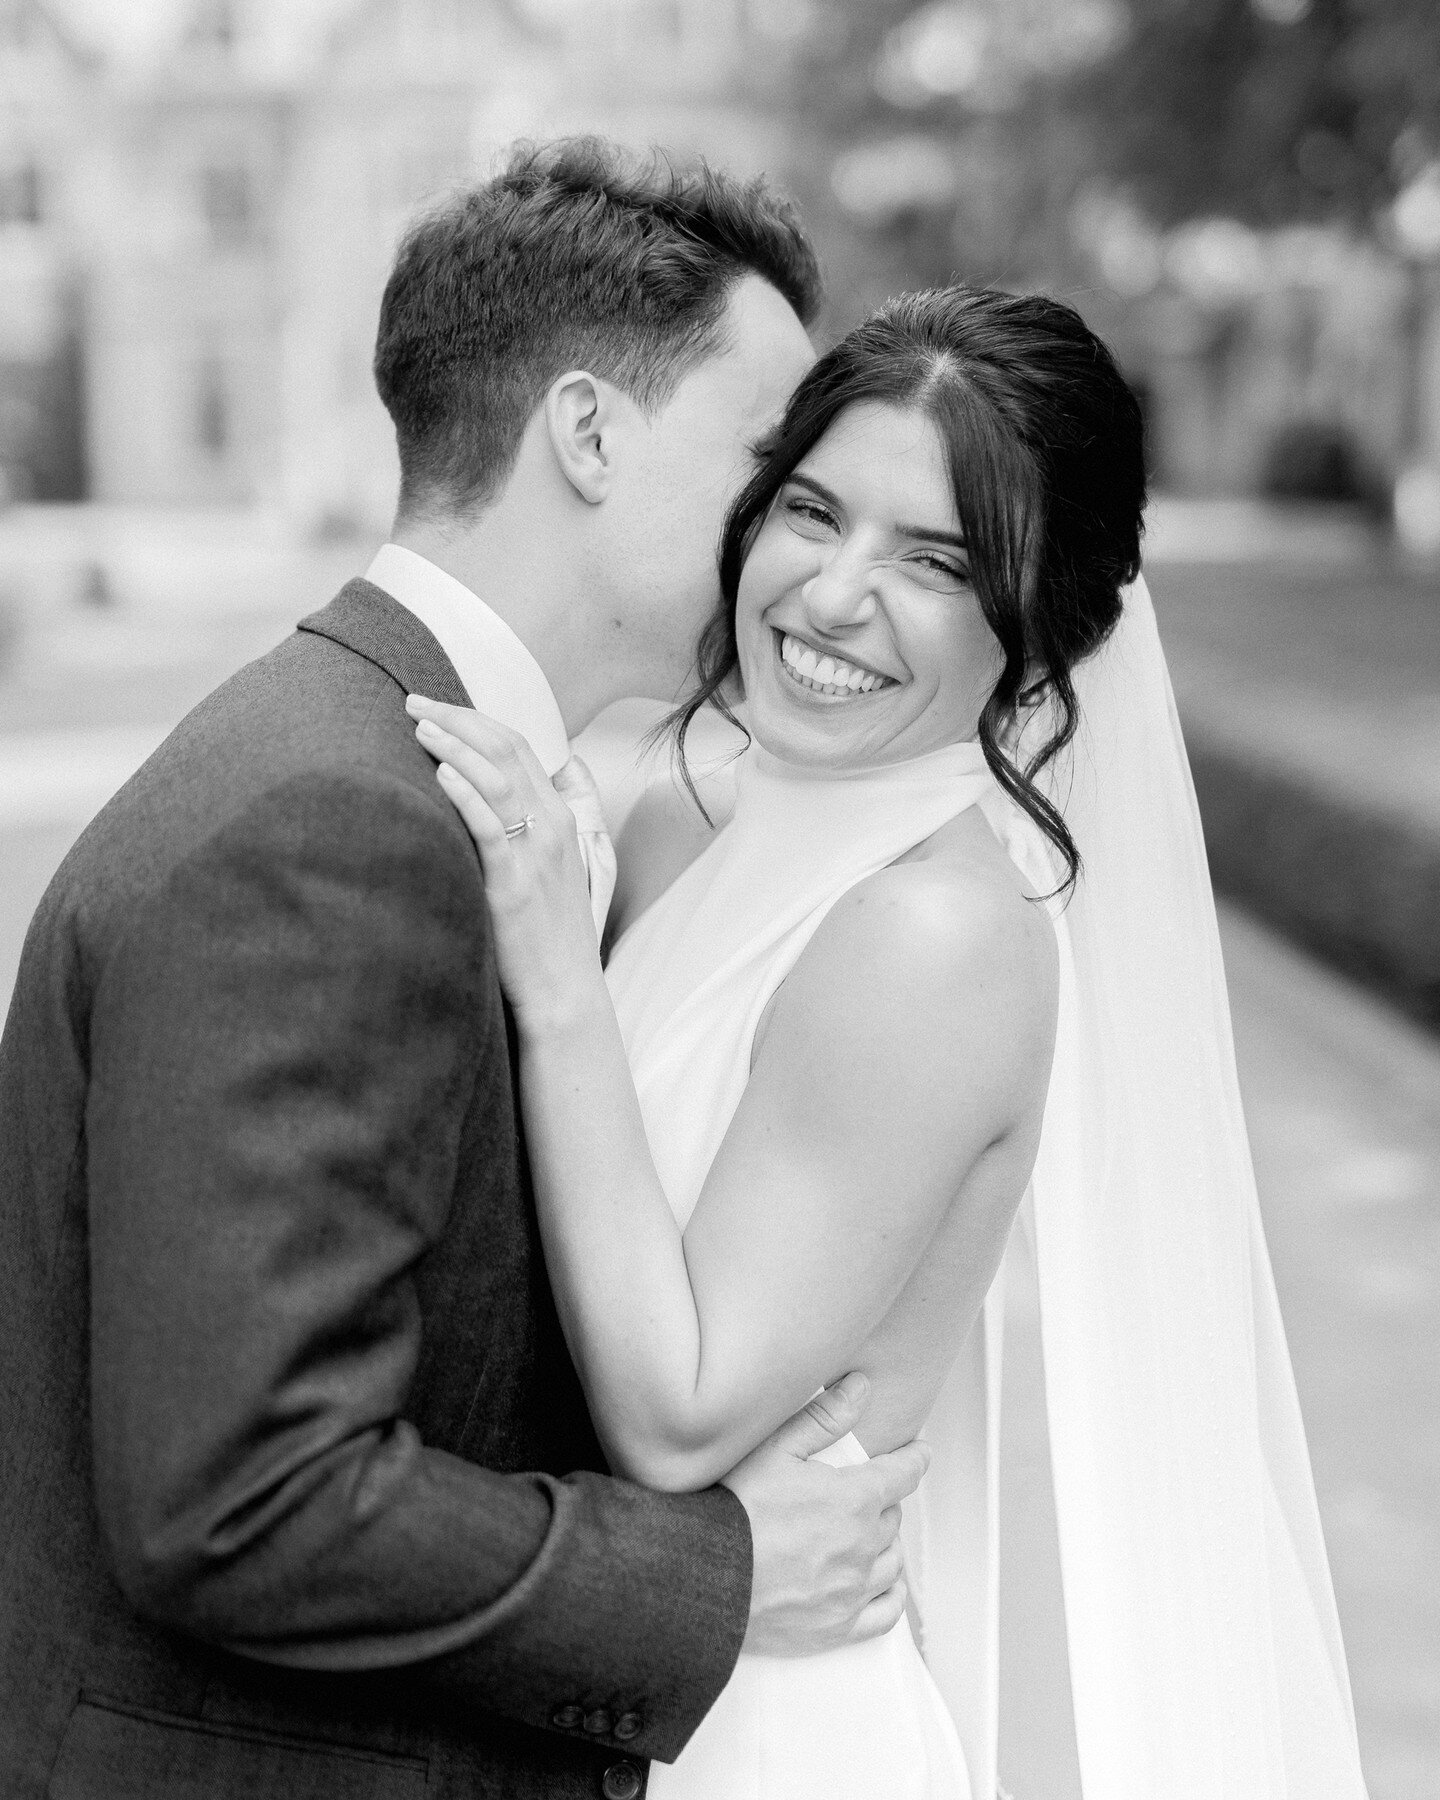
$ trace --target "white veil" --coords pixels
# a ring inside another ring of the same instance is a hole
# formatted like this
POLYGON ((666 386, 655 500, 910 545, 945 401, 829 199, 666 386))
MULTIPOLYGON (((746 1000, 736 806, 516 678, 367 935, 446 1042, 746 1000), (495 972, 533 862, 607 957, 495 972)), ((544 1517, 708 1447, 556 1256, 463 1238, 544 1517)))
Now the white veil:
MULTIPOLYGON (((1302 1424, 1261 1223, 1236 1075, 1224 974, 1199 816, 1149 594, 1142 579, 1127 592, 1123 621, 1103 651, 1078 672, 1081 733, 1049 787, 1081 850, 1085 873, 1058 922, 1063 962, 1059 1038, 1032 1198, 1046 1392, 1078 1754, 1085 1800, 1364 1800, 1350 1690, 1302 1424)), ((1000 1305, 994 1295, 925 1429, 936 1456, 906 1537, 929 1663, 957 1718, 978 1799, 995 1793, 996 1479, 1000 1305)), ((1006 803, 992 817, 1018 860, 1045 880, 1038 836, 1006 803)))

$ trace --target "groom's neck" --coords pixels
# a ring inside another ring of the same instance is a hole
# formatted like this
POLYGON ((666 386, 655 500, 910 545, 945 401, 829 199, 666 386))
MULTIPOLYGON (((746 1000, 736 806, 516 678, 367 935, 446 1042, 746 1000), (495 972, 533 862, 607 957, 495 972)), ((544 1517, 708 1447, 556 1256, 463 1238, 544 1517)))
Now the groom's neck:
POLYGON ((426 558, 473 592, 514 631, 547 676, 570 735, 578 734, 605 702, 589 692, 593 684, 585 637, 586 614, 578 600, 586 587, 564 529, 546 529, 554 522, 537 520, 533 509, 517 506, 507 493, 472 518, 399 516, 392 530, 390 540, 426 558))

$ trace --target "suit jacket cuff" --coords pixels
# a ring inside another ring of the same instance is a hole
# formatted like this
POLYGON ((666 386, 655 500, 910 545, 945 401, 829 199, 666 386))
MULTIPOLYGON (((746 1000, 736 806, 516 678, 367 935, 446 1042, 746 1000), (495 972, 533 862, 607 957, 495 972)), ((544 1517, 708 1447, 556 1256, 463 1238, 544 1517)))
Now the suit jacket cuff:
POLYGON ((635 1757, 674 1761, 732 1674, 748 1624, 752 1577, 751 1536, 745 1508, 728 1489, 717 1487, 694 1494, 660 1494, 614 1478, 577 1473, 561 1481, 538 1477, 550 1488, 554 1515, 544 1549, 520 1581, 490 1610, 472 1643, 449 1654, 444 1681, 486 1696, 510 1717, 635 1757))

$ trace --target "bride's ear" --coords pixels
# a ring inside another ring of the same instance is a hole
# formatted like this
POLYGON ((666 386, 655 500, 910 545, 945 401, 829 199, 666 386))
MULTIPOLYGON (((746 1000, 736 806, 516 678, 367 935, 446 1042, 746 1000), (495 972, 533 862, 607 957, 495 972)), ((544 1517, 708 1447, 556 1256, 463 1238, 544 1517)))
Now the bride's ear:
POLYGON ((591 504, 600 504, 609 494, 613 477, 612 437, 616 423, 614 415, 616 391, 583 369, 564 373, 551 384, 544 401, 545 422, 552 452, 565 479, 581 498, 591 504))

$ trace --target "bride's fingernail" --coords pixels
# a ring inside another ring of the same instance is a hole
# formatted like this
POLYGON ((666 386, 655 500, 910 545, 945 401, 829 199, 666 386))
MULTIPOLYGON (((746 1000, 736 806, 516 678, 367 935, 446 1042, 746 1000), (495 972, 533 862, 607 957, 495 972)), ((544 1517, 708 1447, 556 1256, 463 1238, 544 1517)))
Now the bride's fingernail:
POLYGON ((422 719, 417 726, 417 735, 423 738, 437 739, 442 735, 438 726, 432 721, 428 719, 422 719))
POLYGON ((437 775, 440 781, 448 785, 458 783, 461 779, 457 771, 447 763, 440 763, 437 768, 437 775))

